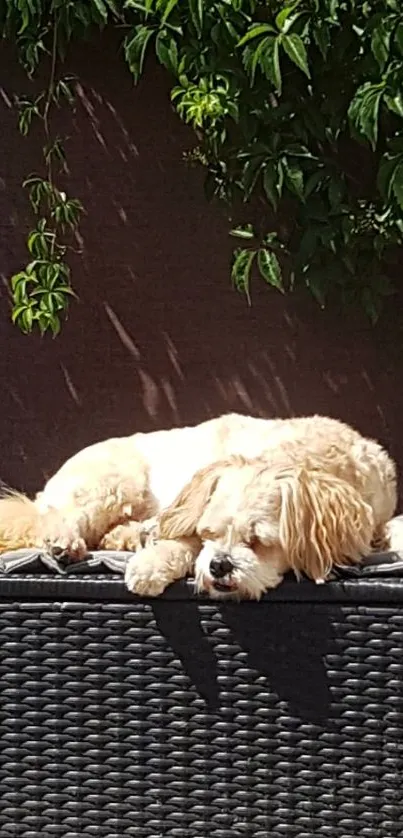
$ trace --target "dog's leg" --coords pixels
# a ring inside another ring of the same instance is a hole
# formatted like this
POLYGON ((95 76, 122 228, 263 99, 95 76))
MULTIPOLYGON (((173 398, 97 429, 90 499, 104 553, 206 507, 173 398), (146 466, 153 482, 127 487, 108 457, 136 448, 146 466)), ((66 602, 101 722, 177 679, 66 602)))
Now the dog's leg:
POLYGON ((56 557, 66 554, 72 559, 78 560, 84 558, 88 551, 86 541, 82 536, 83 528, 79 518, 75 520, 74 516, 66 517, 57 515, 51 518, 45 517, 41 531, 41 539, 38 545, 56 557))
POLYGON ((98 548, 102 550, 121 551, 131 551, 135 552, 147 546, 150 542, 153 543, 157 534, 157 518, 152 518, 143 522, 131 521, 113 527, 101 540, 98 548))
POLYGON ((197 537, 190 537, 170 540, 158 540, 152 546, 148 546, 136 553, 129 561, 126 568, 125 581, 128 589, 132 592, 140 595, 154 597, 160 595, 171 583, 192 573, 195 560, 200 550, 201 542, 197 537))

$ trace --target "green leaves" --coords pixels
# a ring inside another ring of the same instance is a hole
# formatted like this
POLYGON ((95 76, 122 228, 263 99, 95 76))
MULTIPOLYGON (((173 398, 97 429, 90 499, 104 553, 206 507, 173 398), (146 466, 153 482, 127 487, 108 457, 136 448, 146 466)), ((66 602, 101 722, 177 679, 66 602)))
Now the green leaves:
POLYGON ((278 203, 282 195, 282 190, 284 178, 284 172, 283 167, 280 161, 273 159, 269 159, 265 166, 263 174, 263 187, 267 198, 275 211, 277 211, 278 203))
POLYGON ((260 273, 264 280, 270 285, 284 293, 284 289, 283 285, 280 265, 276 255, 273 251, 261 248, 258 252, 257 260, 260 273))
POLYGON ((279 39, 271 37, 264 40, 261 51, 258 54, 258 62, 267 78, 270 80, 277 93, 281 93, 282 85, 282 78, 280 69, 279 46, 279 39))
MULTIPOLYGON (((275 30, 270 24, 261 24, 251 28, 239 42, 238 47, 247 45, 247 50, 244 54, 244 60, 249 69, 251 83, 254 83, 256 68, 259 66, 266 77, 272 84, 277 93, 281 95, 282 87, 282 77, 280 65, 280 47, 295 66, 301 70, 310 79, 310 74, 306 49, 301 37, 297 33, 286 34, 282 32, 278 35, 275 30), (251 54, 250 42, 263 35, 257 45, 253 44, 254 49, 251 54)), ((278 19, 282 21, 279 14, 278 19)))
POLYGON ((307 53, 303 42, 299 35, 293 33, 288 35, 281 35, 281 44, 284 50, 293 63, 310 79, 310 73, 308 65, 307 53))
POLYGON ((203 0, 188 0, 189 4, 189 9, 192 21, 198 36, 200 36, 202 32, 204 13, 204 5, 203 0))
MULTIPOLYGON (((42 335, 49 330, 55 335, 60 331, 62 314, 67 311, 70 298, 74 295, 70 282, 70 269, 65 260, 66 253, 71 241, 71 236, 75 236, 84 209, 79 199, 70 197, 56 185, 56 179, 61 170, 67 176, 66 158, 63 138, 51 134, 51 112, 53 107, 70 106, 74 103, 73 77, 57 77, 58 61, 58 45, 57 37, 60 31, 66 32, 68 20, 58 18, 56 9, 60 9, 60 16, 68 12, 65 5, 55 3, 47 25, 52 36, 50 46, 51 53, 50 74, 47 87, 32 100, 23 97, 16 102, 19 112, 18 128, 23 136, 28 136, 34 118, 44 134, 42 152, 44 175, 30 175, 22 184, 28 191, 29 201, 37 223, 29 233, 26 242, 30 262, 11 277, 10 283, 13 306, 12 311, 12 320, 25 334, 37 327, 42 335)), ((85 8, 79 2, 73 6, 79 20, 83 10, 101 23, 105 23, 111 10, 114 15, 118 13, 113 0, 92 0, 85 8)), ((23 37, 27 39, 23 49, 24 63, 28 64, 28 72, 36 66, 35 62, 40 49, 46 50, 42 39, 35 43, 29 41, 33 36, 32 19, 27 23, 28 33, 23 37)), ((34 15, 34 0, 27 0, 30 15, 34 15)))
POLYGON ((90 0, 91 4, 95 7, 95 9, 103 23, 106 23, 108 18, 108 7, 106 3, 102 0, 90 0))
POLYGON ((378 135, 378 122, 380 106, 385 89, 385 82, 374 84, 370 82, 366 82, 358 88, 348 110, 349 121, 357 133, 369 141, 373 150, 376 147, 378 135))
POLYGON ((247 224, 242 226, 239 226, 230 231, 230 235, 237 238, 249 240, 253 239, 255 235, 255 232, 251 224, 247 224))
POLYGON ((158 4, 159 8, 163 10, 161 22, 163 26, 168 20, 172 12, 178 4, 178 0, 161 0, 158 4))
POLYGON ((27 136, 31 127, 32 122, 35 117, 41 117, 40 105, 44 98, 44 94, 41 94, 34 100, 26 98, 21 98, 17 100, 17 106, 19 110, 18 125, 19 130, 23 136, 27 136))
POLYGON ((124 48, 127 63, 137 83, 145 68, 147 51, 151 46, 172 81, 171 99, 180 117, 197 135, 185 156, 188 163, 203 166, 207 196, 245 207, 257 224, 236 226, 230 233, 241 243, 232 260, 232 284, 249 299, 253 270, 267 284, 282 291, 281 252, 287 247, 293 283, 306 287, 322 307, 330 295, 362 305, 373 321, 386 283, 375 284, 374 277, 384 277, 383 262, 390 248, 403 245, 403 26, 400 0, 294 0, 252 0, 124 0, 77 0, 66 3, 56 0, 48 6, 40 0, 16 0, 6 22, 2 17, 3 36, 16 38, 22 63, 31 75, 45 54, 52 53, 56 20, 55 76, 36 98, 23 97, 19 103, 19 129, 25 137, 33 124, 43 132, 43 170, 25 183, 35 220, 28 242, 31 260, 15 282, 15 320, 24 330, 58 328, 53 319, 71 294, 68 274, 60 274, 55 291, 48 288, 54 265, 66 266, 65 257, 74 239, 83 209, 78 199, 66 195, 56 182, 60 170, 67 179, 65 138, 53 137, 46 109, 74 103, 74 80, 59 75, 59 63, 70 38, 81 36, 94 23, 101 27, 114 17, 127 30, 124 48), (265 235, 268 223, 274 230, 265 235))
POLYGON ((178 48, 175 39, 171 36, 167 30, 162 30, 157 34, 156 41, 156 53, 160 61, 166 68, 170 72, 175 75, 178 69, 178 48))
POLYGON ((394 42, 400 55, 403 56, 403 22, 400 22, 397 26, 395 31, 394 38, 394 42))
POLYGON ((231 275, 232 282, 236 290, 245 294, 249 304, 251 303, 250 292, 250 275, 253 262, 257 252, 253 250, 237 249, 234 253, 234 257, 232 266, 231 275))
POLYGON ((222 124, 225 118, 229 117, 236 122, 238 121, 238 103, 231 98, 231 81, 227 76, 210 74, 201 76, 196 84, 189 83, 187 77, 183 78, 183 84, 175 87, 171 93, 171 99, 175 104, 178 112, 184 121, 191 124, 196 129, 203 129, 216 139, 222 142, 226 139, 226 131, 222 124))
POLYGON ((13 300, 12 322, 18 325, 23 333, 29 334, 36 325, 42 335, 49 330, 56 336, 60 331, 61 325, 60 315, 67 310, 69 297, 74 295, 69 283, 69 268, 61 262, 52 262, 45 259, 35 259, 24 270, 14 275, 11 279, 11 285, 13 300))
POLYGON ((391 35, 391 29, 380 19, 373 31, 371 41, 371 50, 378 64, 380 71, 382 72, 388 59, 389 55, 391 35))
POLYGON ((403 210, 403 141, 401 150, 391 151, 384 154, 381 160, 378 172, 377 183, 379 190, 384 199, 389 200, 395 198, 401 210, 403 210))
POLYGON ((284 157, 282 160, 282 165, 284 173, 285 182, 291 193, 293 193, 302 201, 304 201, 304 177, 302 169, 299 163, 291 158, 284 157))
POLYGON ((239 40, 238 45, 237 43, 238 48, 244 46, 252 40, 263 35, 272 34, 276 32, 275 28, 271 25, 265 23, 263 24, 254 24, 243 37, 239 40))
POLYGON ((153 29, 145 25, 138 25, 135 29, 134 37, 126 39, 125 46, 125 57, 128 64, 129 68, 133 75, 136 83, 138 82, 143 70, 143 68, 147 46, 154 33, 153 29))
MULTIPOLYGON (((276 254, 268 245, 253 249, 238 249, 234 251, 231 274, 232 282, 236 290, 242 293, 246 296, 249 306, 251 302, 250 284, 252 267, 255 260, 257 261, 257 265, 260 275, 267 284, 284 294, 284 289, 280 264, 276 254)), ((243 228, 238 228, 230 233, 239 237, 252 238, 256 235, 251 225, 247 225, 243 228)), ((277 239, 276 234, 269 234, 266 238, 266 243, 272 242, 277 244, 277 239)))

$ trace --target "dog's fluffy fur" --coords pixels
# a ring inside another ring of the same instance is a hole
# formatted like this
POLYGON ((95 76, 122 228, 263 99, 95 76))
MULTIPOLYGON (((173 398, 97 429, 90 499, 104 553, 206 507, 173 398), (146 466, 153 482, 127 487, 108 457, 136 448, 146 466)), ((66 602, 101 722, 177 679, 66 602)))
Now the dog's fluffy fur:
POLYGON ((0 501, 0 551, 29 546, 66 550, 73 556, 82 556, 88 548, 139 549, 146 520, 165 510, 159 521, 159 539, 139 552, 130 562, 125 576, 130 590, 156 596, 170 583, 192 571, 203 540, 203 544, 196 566, 198 586, 218 595, 209 572, 211 556, 225 549, 235 561, 235 571, 221 585, 236 595, 258 597, 266 588, 278 583, 288 567, 317 579, 326 576, 333 562, 355 561, 375 543, 386 543, 386 526, 396 506, 396 476, 393 462, 378 444, 336 420, 318 416, 285 420, 266 420, 233 414, 220 417, 195 426, 107 440, 84 449, 65 463, 34 501, 11 492, 0 501))

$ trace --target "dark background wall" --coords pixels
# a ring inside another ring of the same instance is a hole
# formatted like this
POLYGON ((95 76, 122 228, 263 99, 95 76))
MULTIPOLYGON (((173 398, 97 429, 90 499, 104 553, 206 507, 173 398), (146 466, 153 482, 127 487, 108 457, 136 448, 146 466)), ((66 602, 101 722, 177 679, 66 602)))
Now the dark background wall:
POLYGON ((69 63, 82 82, 74 121, 68 108, 61 115, 60 133, 70 135, 67 150, 72 172, 67 191, 81 198, 88 212, 82 226, 82 257, 75 257, 73 280, 80 297, 58 339, 23 336, 10 324, 6 280, 25 260, 24 242, 30 216, 20 181, 41 165, 41 136, 21 137, 16 128, 16 114, 10 103, 14 93, 27 93, 27 79, 4 46, 0 58, 0 160, 0 385, 0 480, 32 493, 65 458, 81 447, 104 437, 198 421, 225 411, 237 410, 271 417, 318 412, 341 418, 383 441, 399 461, 403 461, 401 368, 402 364, 402 310, 400 297, 392 298, 381 323, 373 329, 357 314, 320 309, 307 295, 283 297, 254 282, 252 308, 230 288, 228 266, 232 244, 225 215, 205 202, 200 173, 185 167, 181 153, 192 146, 192 136, 170 109, 167 80, 161 70, 151 64, 143 82, 135 89, 112 32, 74 49, 69 63))

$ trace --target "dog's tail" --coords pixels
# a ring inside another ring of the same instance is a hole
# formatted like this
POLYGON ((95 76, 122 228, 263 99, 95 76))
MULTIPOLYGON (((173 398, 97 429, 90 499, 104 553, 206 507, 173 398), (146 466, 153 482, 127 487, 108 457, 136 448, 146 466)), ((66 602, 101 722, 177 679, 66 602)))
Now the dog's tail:
POLYGON ((35 502, 22 494, 8 490, 0 499, 0 552, 22 548, 38 546, 42 540, 41 533, 44 517, 35 502))

